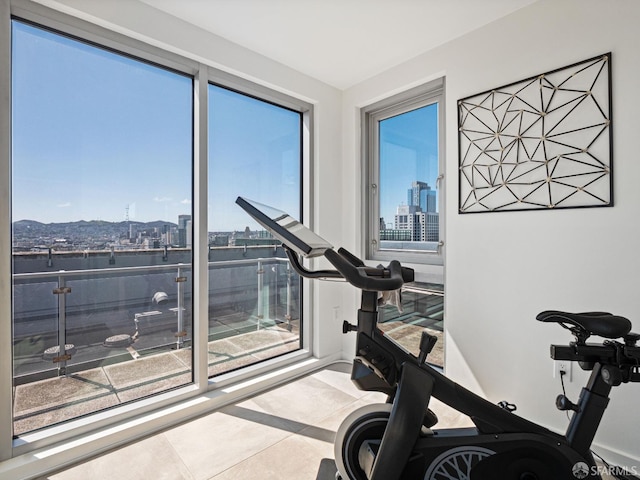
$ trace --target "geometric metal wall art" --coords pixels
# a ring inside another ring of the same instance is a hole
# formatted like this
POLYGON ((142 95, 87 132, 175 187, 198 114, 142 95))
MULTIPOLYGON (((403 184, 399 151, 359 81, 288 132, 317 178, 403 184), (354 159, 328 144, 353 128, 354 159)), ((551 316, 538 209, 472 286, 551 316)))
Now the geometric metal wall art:
POLYGON ((613 206, 611 99, 611 54, 607 53, 594 58, 466 98, 458 100, 459 152, 459 213, 608 206, 613 206))

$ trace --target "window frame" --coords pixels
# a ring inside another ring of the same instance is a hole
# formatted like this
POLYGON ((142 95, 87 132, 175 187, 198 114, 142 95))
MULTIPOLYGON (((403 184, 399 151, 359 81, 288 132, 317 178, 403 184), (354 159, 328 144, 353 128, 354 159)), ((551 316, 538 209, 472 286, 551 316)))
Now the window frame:
MULTIPOLYGON (((311 163, 312 145, 310 132, 313 131, 313 105, 286 94, 265 87, 216 69, 212 67, 208 67, 207 81, 204 87, 207 91, 207 106, 209 86, 218 87, 263 102, 298 113, 300 117, 300 149, 299 167, 300 173, 299 202, 300 222, 304 223, 313 229, 310 211, 311 196, 310 196, 312 173, 311 163)), ((302 355, 307 357, 311 355, 311 310, 313 285, 308 280, 300 278, 299 295, 301 323, 300 328, 299 348, 291 353, 285 354, 218 375, 209 377, 208 382, 212 389, 219 388, 241 380, 250 378, 259 373, 265 373, 273 368, 271 364, 298 358, 302 355)), ((204 167, 208 173, 209 161, 208 153, 203 158, 204 167)), ((208 132, 208 117, 206 131, 208 132)))
MULTIPOLYGON (((312 103, 210 66, 202 65, 204 72, 201 88, 206 92, 202 100, 204 106, 202 114, 205 118, 201 123, 200 135, 207 136, 209 132, 207 110, 209 85, 217 86, 300 113, 302 122, 300 172, 300 221, 313 230, 313 187, 314 183, 313 154, 314 108, 312 103)), ((311 320, 316 285, 308 279, 302 279, 300 287, 300 309, 302 320, 300 335, 300 349, 285 355, 266 360, 231 372, 208 378, 209 390, 219 389, 273 370, 274 365, 286 365, 312 356, 313 336, 313 326, 311 320)), ((206 186, 208 181, 208 142, 203 142, 206 150, 201 153, 202 160, 199 166, 200 173, 206 186)), ((204 231, 202 242, 202 255, 208 256, 208 231, 204 231)), ((207 222, 208 207, 197 213, 206 216, 200 221, 207 222)), ((207 335, 207 321, 203 321, 201 327, 205 336, 207 335)), ((202 202, 208 202, 208 190, 204 190, 202 202)), ((208 310, 208 300, 203 300, 203 312, 208 310)), ((206 376, 207 370, 206 363, 203 367, 206 376)), ((208 292, 208 278, 206 292, 208 292)), ((207 276, 206 269, 203 275, 207 276)))
MULTIPOLYGON (((270 373, 277 369, 291 366, 312 356, 312 336, 313 286, 305 282, 300 307, 304 327, 301 331, 301 349, 213 378, 208 378, 206 341, 208 337, 208 224, 207 220, 208 180, 208 84, 213 83, 301 113, 302 118, 301 167, 301 216, 313 229, 313 124, 314 108, 312 103, 218 69, 210 65, 175 53, 87 21, 27 0, 0 0, 0 38, 9 40, 0 44, 0 64, 11 66, 11 20, 16 19, 151 64, 186 75, 193 78, 193 176, 192 185, 193 251, 193 383, 124 405, 101 411, 11 439, 12 428, 2 429, 6 433, 0 436, 0 461, 99 431, 116 438, 106 443, 112 446, 176 422, 178 414, 164 415, 157 413, 160 409, 181 409, 183 418, 200 414, 212 408, 210 404, 192 399, 204 395, 217 405, 223 405, 290 374, 286 368, 282 373, 270 373), (229 392, 221 390, 231 384, 242 386, 229 392), (191 399, 184 409, 175 405, 191 399), (256 382, 257 376, 268 374, 268 378, 256 382), (121 425, 133 420, 127 431, 121 425)), ((0 151, 9 161, 0 165, 0 172, 4 172, 0 193, 10 201, 1 202, 0 219, 11 226, 11 108, 0 108, 0 138, 8 140, 0 143, 0 151)), ((12 392, 12 347, 3 350, 0 372, 4 387, 0 388, 0 398, 9 399, 12 392)), ((0 105, 10 107, 11 89, 11 68, 0 71, 0 105)), ((3 233, 0 245, 6 245, 0 263, 4 272, 12 272, 11 249, 11 227, 3 233)), ((0 295, 5 301, 1 311, 11 318, 12 282, 0 282, 0 295)), ((0 425, 11 426, 13 421, 13 401, 1 402, 0 425)), ((1 327, 3 338, 12 339, 11 322, 1 327)), ((76 452, 64 453, 77 461, 79 455, 87 455, 88 450, 80 449, 76 452)), ((312 368, 305 364, 301 368, 312 368)))
POLYGON ((361 142, 363 175, 361 184, 363 212, 362 219, 363 247, 367 260, 382 261, 399 260, 405 263, 436 265, 443 265, 443 249, 445 242, 445 226, 444 222, 445 204, 444 180, 445 152, 445 78, 442 77, 386 98, 361 109, 361 142), (436 183, 439 219, 439 241, 436 250, 424 250, 380 249, 380 208, 379 201, 380 167, 379 126, 381 121, 432 104, 438 104, 438 175, 436 183))
MULTIPOLYGON (((192 78, 194 93, 200 80, 198 63, 191 60, 97 26, 38 5, 20 1, 10 4, 10 15, 8 19, 9 31, 14 20, 46 30, 54 34, 64 36, 104 50, 192 78)), ((193 318, 193 355, 192 382, 180 387, 129 403, 91 413, 89 417, 78 417, 43 429, 25 433, 12 440, 13 456, 19 455, 50 444, 89 432, 124 419, 129 419, 162 406, 168 405, 207 390, 207 384, 202 382, 202 362, 198 359, 199 330, 197 324, 196 298, 194 297, 192 314, 193 318)), ((197 133, 199 126, 198 118, 197 98, 195 93, 192 97, 193 108, 192 129, 192 214, 195 215, 195 200, 199 194, 196 189, 197 167, 197 133)), ((200 262, 196 260, 198 252, 194 241, 192 253, 193 281, 195 290, 197 270, 200 262)), ((194 224, 193 231, 194 240, 197 228, 194 224)), ((9 285, 11 295, 13 281, 9 285)), ((13 401, 9 406, 13 411, 13 401)), ((10 194, 10 206, 13 199, 10 194)))

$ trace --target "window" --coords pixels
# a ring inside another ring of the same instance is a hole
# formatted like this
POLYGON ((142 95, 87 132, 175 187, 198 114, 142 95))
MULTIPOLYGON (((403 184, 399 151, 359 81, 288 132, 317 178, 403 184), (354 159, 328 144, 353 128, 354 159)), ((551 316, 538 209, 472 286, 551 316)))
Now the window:
POLYGON ((12 173, 13 312, 14 434, 17 435, 187 384, 192 383, 191 251, 184 239, 190 237, 190 227, 180 220, 191 216, 193 145, 193 78, 14 19, 12 23, 12 173))
POLYGON ((69 424, 54 434, 44 428, 124 405, 99 417, 116 419, 180 398, 185 398, 278 365, 280 355, 286 361, 305 356, 303 286, 278 245, 233 202, 240 195, 281 208, 302 220, 305 210, 303 178, 309 150, 310 105, 192 61, 84 24, 80 29, 56 19, 47 20, 27 10, 25 19, 11 19, 11 104, 12 337, 13 437, 33 433, 49 442, 72 436, 76 425, 69 424), (223 377, 219 376, 266 360, 272 362, 223 377), (205 296, 209 309, 200 307, 205 296))
POLYGON ((443 243, 443 201, 442 183, 444 86, 441 79, 377 103, 363 110, 363 150, 367 184, 364 189, 366 195, 365 204, 368 209, 365 219, 365 226, 368 258, 384 260, 396 258, 417 263, 442 264, 441 247, 443 243))
POLYGON ((393 305, 387 305, 381 308, 379 314, 378 327, 390 338, 394 340, 401 346, 417 357, 420 353, 420 341, 422 332, 426 330, 430 334, 437 337, 437 342, 427 358, 428 363, 444 368, 444 345, 445 341, 444 320, 444 292, 442 284, 437 284, 420 282, 405 286, 402 295, 402 313, 393 305))
POLYGON ((242 196, 279 208, 300 219, 301 204, 302 144, 303 113, 217 85, 209 84, 209 255, 210 265, 209 288, 209 350, 214 357, 209 363, 209 375, 214 376, 301 348, 300 278, 291 268, 279 243, 235 204, 235 198, 242 196))

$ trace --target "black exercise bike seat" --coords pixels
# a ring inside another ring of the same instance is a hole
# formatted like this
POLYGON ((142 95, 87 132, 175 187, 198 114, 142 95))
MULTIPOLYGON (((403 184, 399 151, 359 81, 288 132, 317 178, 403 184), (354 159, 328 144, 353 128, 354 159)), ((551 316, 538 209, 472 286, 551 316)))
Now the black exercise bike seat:
POLYGON ((553 322, 558 323, 566 327, 570 325, 590 334, 599 336, 605 338, 613 339, 625 337, 630 333, 632 326, 631 321, 624 317, 619 316, 604 312, 594 312, 574 313, 552 310, 548 310, 537 315, 536 319, 543 322, 553 322))

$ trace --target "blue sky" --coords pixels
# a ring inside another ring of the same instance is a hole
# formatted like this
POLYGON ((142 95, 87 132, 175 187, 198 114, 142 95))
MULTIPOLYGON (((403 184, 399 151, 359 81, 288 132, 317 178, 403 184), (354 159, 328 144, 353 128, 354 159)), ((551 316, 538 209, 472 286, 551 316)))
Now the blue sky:
MULTIPOLYGON (((127 212, 130 221, 177 221, 178 215, 192 213, 192 163, 193 85, 189 77, 91 46, 14 20, 13 25, 13 77, 12 200, 13 220, 31 219, 46 223, 85 220, 123 221, 127 212)), ((209 231, 225 231, 256 226, 234 202, 238 194, 299 216, 301 114, 210 84, 209 91, 209 231)), ((407 202, 407 190, 415 180, 425 181, 434 188, 437 174, 437 106, 428 106, 382 121, 380 130, 381 148, 380 183, 381 215, 392 224, 397 206, 407 202)))
POLYGON ((192 83, 191 79, 37 29, 14 21, 13 34, 13 196, 13 220, 30 219, 45 222, 92 220, 122 221, 128 205, 130 219, 139 221, 164 220, 177 221, 178 214, 191 212, 191 189, 192 83))
POLYGON ((397 207, 402 204, 407 205, 407 192, 413 181, 424 181, 435 191, 436 180, 438 176, 438 143, 437 139, 438 123, 437 119, 438 111, 438 104, 432 104, 380 121, 380 212, 387 225, 393 224, 397 207))
MULTIPOLYGON (((12 195, 13 220, 30 219, 46 223, 85 220, 122 221, 128 211, 129 220, 142 221, 162 220, 177 223, 178 214, 192 214, 192 161, 193 87, 191 78, 69 39, 19 22, 13 22, 12 195)), ((299 212, 300 160, 300 114, 214 86, 210 86, 209 231, 241 229, 248 224, 246 214, 234 204, 235 198, 242 195, 289 210, 296 217, 299 212)))
POLYGON ((209 221, 210 225, 235 225, 239 222, 252 228, 258 227, 234 202, 238 195, 285 211, 294 217, 299 218, 301 162, 300 155, 300 139, 301 117, 298 113, 215 86, 209 86, 209 221))

